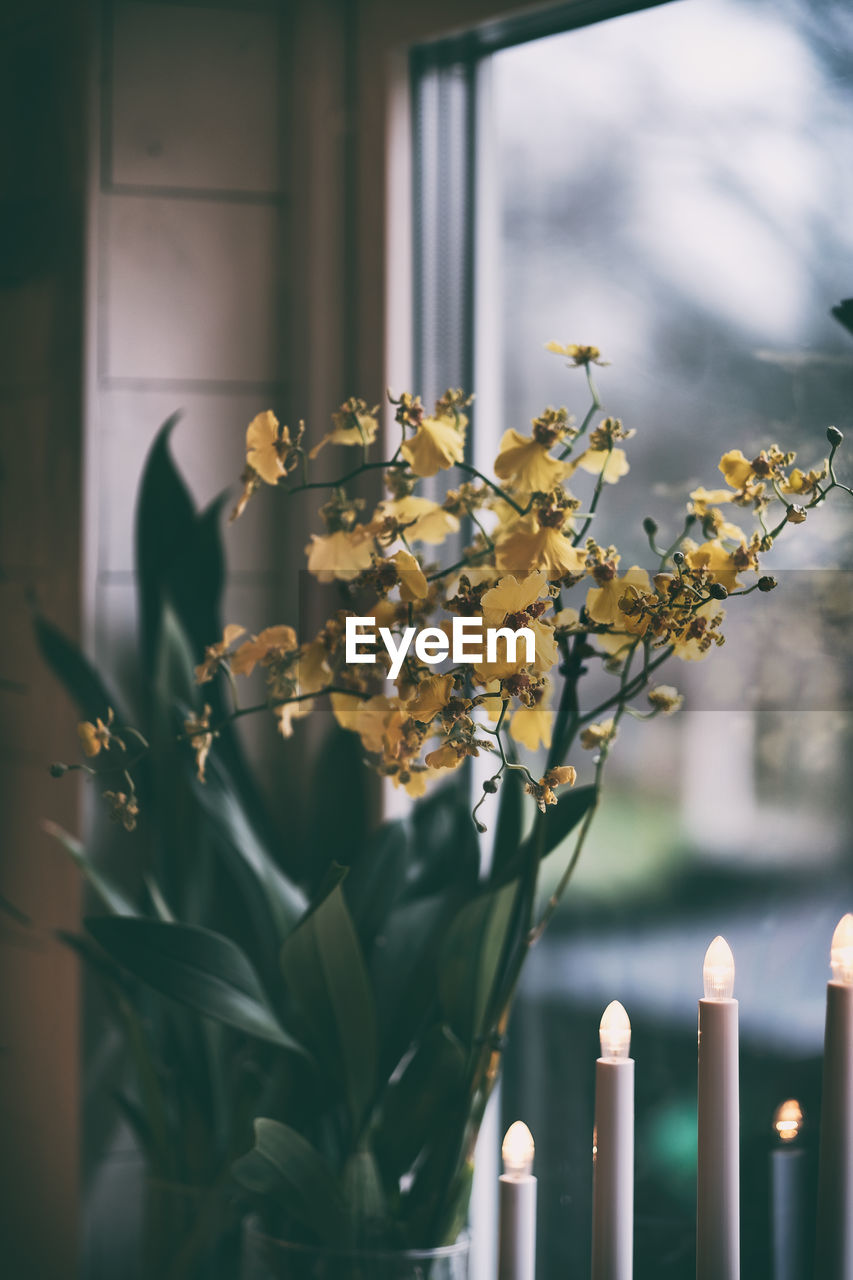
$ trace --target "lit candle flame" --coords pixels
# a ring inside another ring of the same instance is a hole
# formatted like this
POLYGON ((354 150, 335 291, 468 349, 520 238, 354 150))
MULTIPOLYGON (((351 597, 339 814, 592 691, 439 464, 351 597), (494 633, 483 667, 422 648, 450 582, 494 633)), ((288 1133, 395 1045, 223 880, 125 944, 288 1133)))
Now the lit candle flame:
POLYGON ((799 1102, 794 1099, 788 1099, 779 1106, 774 1115, 773 1126, 783 1144, 792 1142, 798 1137, 803 1121, 803 1115, 799 1102))
POLYGON ((712 1000, 732 999, 735 968, 732 951, 725 939, 721 936, 717 936, 708 947, 704 960, 703 975, 705 999, 712 1000))
POLYGON ((512 1178, 528 1177, 532 1171, 535 1149, 535 1145, 531 1132, 524 1122, 516 1121, 510 1127, 505 1136, 502 1146, 502 1155, 505 1175, 512 1178))
POLYGON ((842 918, 837 925, 832 937, 830 958, 833 977, 834 981, 853 986, 853 914, 847 913, 842 918))
POLYGON ((631 1025, 626 1011, 620 1001, 612 1001, 605 1010, 600 1025, 601 1057, 605 1059, 625 1059, 629 1057, 631 1034, 631 1025))

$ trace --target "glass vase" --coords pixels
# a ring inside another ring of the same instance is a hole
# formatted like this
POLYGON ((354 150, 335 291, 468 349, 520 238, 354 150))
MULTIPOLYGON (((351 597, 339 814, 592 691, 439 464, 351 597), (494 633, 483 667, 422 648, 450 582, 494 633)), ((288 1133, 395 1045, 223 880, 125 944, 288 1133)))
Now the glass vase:
POLYGON ((456 1244, 429 1250, 388 1250, 340 1251, 291 1243, 266 1235, 257 1219, 249 1217, 244 1224, 242 1280, 468 1280, 469 1240, 463 1236, 456 1244))

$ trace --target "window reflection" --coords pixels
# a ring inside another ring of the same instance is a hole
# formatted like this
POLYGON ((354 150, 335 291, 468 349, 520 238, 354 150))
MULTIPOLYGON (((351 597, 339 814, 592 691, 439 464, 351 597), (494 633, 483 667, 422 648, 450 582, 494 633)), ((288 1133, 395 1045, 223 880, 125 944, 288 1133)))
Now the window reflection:
MULTIPOLYGON (((547 402, 585 411, 584 382, 543 351, 546 339, 596 343, 613 365, 600 376, 605 408, 636 429, 631 480, 604 509, 605 538, 618 542, 626 565, 648 559, 641 518, 674 514, 690 486, 713 475, 724 448, 756 448, 777 439, 811 466, 825 455, 825 426, 853 427, 853 341, 829 314, 834 303, 853 292, 853 11, 846 4, 800 0, 681 0, 505 51, 490 62, 500 238, 492 268, 500 280, 504 427, 521 429, 547 402)), ((704 663, 669 673, 689 695, 681 721, 624 725, 605 804, 564 908, 528 968, 514 1023, 504 1091, 506 1116, 524 1115, 537 1136, 542 1274, 588 1267, 593 1076, 598 1020, 610 999, 621 999, 631 1016, 637 1065, 637 1276, 662 1279, 690 1274, 694 1247, 696 1012, 705 947, 720 932, 736 951, 742 1027, 743 1267, 751 1278, 769 1276, 768 1157, 774 1110, 788 1096, 803 1103, 806 1141, 816 1134, 827 949, 838 915, 852 901, 850 848, 850 624, 853 583, 849 509, 840 503, 773 553, 781 589, 746 616, 729 607, 730 646, 704 663)))

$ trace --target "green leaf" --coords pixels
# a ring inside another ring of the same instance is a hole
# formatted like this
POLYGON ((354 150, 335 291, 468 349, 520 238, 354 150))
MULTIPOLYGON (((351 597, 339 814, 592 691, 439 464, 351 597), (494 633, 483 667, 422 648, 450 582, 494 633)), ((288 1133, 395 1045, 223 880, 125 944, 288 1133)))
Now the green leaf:
POLYGON ((323 1158, 305 1137, 287 1125, 268 1118, 259 1118, 254 1121, 255 1147, 235 1162, 231 1169, 237 1182, 251 1192, 277 1199, 325 1243, 341 1240, 345 1232, 346 1218, 344 1203, 333 1173, 323 1158))
POLYGON ((388 1218, 388 1206, 375 1156, 369 1148, 361 1148, 351 1155, 344 1168, 342 1180, 344 1197, 350 1222, 349 1239, 353 1247, 360 1247, 380 1233, 388 1218))
POLYGON ((210 822, 211 834, 214 843, 240 887, 261 938, 274 947, 276 958, 281 944, 304 914, 308 905, 304 893, 281 870, 259 836, 253 823, 233 790, 224 770, 218 761, 210 760, 208 768, 208 781, 204 784, 196 783, 195 793, 200 805, 210 822), (271 925, 273 934, 267 941, 271 925))
POLYGON ((310 1042, 319 1060, 331 1076, 342 1083, 354 1124, 357 1128, 372 1097, 375 1084, 377 1047, 375 1009, 364 958, 341 888, 338 883, 290 934, 282 949, 281 964, 286 984, 297 1003, 310 1035, 310 1042))
POLYGON ((43 658, 63 685, 83 718, 94 722, 99 717, 106 720, 108 709, 113 708, 120 722, 125 722, 116 699, 82 651, 57 628, 43 617, 37 614, 34 618, 34 628, 37 643, 43 658))
POLYGON ((435 1139, 436 1117, 453 1110, 453 1103, 466 1087, 466 1058, 461 1044, 447 1026, 437 1024, 430 1027, 416 1048, 400 1077, 388 1086, 383 1099, 381 1119, 375 1138, 378 1157, 390 1185, 395 1185, 412 1167, 417 1157, 435 1139))
POLYGON ((195 517, 184 543, 176 549, 165 579, 169 599, 179 616, 195 653, 200 657, 206 645, 220 638, 222 630, 220 607, 225 578, 225 562, 221 530, 222 510, 228 495, 222 494, 195 517))
POLYGON ((168 923, 175 923, 175 918, 164 897, 156 878, 147 872, 143 878, 151 903, 159 920, 168 923))
POLYGON ((200 701, 199 690, 195 681, 193 652, 185 630, 174 609, 167 603, 163 603, 157 637, 154 673, 154 686, 161 704, 161 713, 167 723, 171 722, 176 707, 196 708, 200 701))
POLYGON ((471 817, 470 801, 467 788, 460 782, 451 782, 416 804, 412 812, 414 858, 408 872, 407 898, 425 896, 444 891, 451 885, 465 891, 473 891, 478 879, 480 863, 479 841, 471 817))
MULTIPOLYGON (((545 830, 542 858, 557 849, 597 802, 597 789, 593 786, 585 786, 562 794, 556 806, 548 806, 542 820, 545 830)), ((498 883, 504 883, 506 879, 518 875, 532 852, 536 829, 534 824, 533 833, 527 838, 515 857, 509 859, 498 879, 498 883)))
POLYGON ((177 412, 171 416, 159 430, 146 460, 139 491, 136 515, 136 563, 140 600, 140 622, 143 658, 152 671, 156 647, 165 585, 169 580, 175 556, 192 536, 196 517, 195 507, 187 487, 174 464, 168 445, 170 434, 181 417, 177 412))
POLYGON ((470 1047, 479 1036, 487 1031, 484 1021, 504 950, 518 883, 513 882, 497 890, 483 894, 463 908, 451 925, 442 949, 439 973, 439 986, 442 1006, 448 1022, 463 1044, 470 1047))
POLYGON ((139 915, 136 907, 120 888, 112 882, 108 876, 96 867, 79 841, 57 824, 46 819, 42 824, 44 830, 60 843, 84 875, 103 904, 114 916, 133 917, 139 915))
POLYGON ((90 933, 111 957, 148 985, 203 1015, 213 1018, 247 1034, 295 1052, 304 1053, 303 1047, 282 1028, 268 1002, 256 975, 244 953, 228 938, 208 930, 185 925, 140 919, 104 917, 85 921, 90 933))
POLYGON ((490 878, 493 884, 501 884, 518 853, 521 842, 524 788, 523 776, 519 770, 511 769, 505 772, 501 782, 490 878))
POLYGON ((363 765, 363 747, 358 735, 345 731, 333 722, 323 741, 311 781, 311 794, 322 795, 328 786, 328 779, 335 778, 335 803, 317 805, 313 811, 310 829, 311 851, 311 872, 320 878, 333 862, 351 867, 363 857, 370 857, 370 843, 367 838, 369 827, 370 778, 363 765))

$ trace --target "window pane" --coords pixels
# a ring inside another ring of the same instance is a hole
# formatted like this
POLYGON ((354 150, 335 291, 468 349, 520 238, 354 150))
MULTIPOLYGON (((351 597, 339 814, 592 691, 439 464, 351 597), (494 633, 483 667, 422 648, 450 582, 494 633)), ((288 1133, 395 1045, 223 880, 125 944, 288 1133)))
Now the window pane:
MULTIPOLYGON (((846 5, 800 0, 682 0, 498 53, 489 62, 499 247, 486 268, 498 279, 503 423, 520 431, 548 403, 586 413, 585 377, 543 350, 546 340, 597 344, 612 366, 595 371, 605 408, 638 432, 629 445, 631 475, 605 497, 594 533, 622 550, 624 566, 651 560, 641 519, 656 516, 664 545, 679 531, 688 489, 722 480, 716 467, 724 450, 741 447, 749 457, 774 439, 812 466, 826 456, 825 426, 846 427, 853 396, 853 340, 829 313, 853 288, 853 14, 846 5)), ((850 900, 850 793, 844 764, 850 749, 851 511, 839 500, 781 541, 772 566, 782 582, 776 595, 729 603, 728 646, 699 665, 680 664, 666 676, 689 694, 681 721, 623 724, 603 809, 555 929, 531 958, 514 1022, 504 1095, 508 1120, 523 1114, 536 1135, 541 1188, 540 1238, 543 1274, 582 1274, 588 1265, 593 1079, 598 1020, 609 999, 622 999, 632 1017, 637 1065, 637 1276, 660 1279, 690 1275, 694 1225, 696 1012, 704 949, 718 931, 735 950, 742 1024, 743 1274, 769 1276, 768 1170, 772 1113, 782 1099, 798 1094, 816 1135, 824 991, 831 931, 850 900)))

